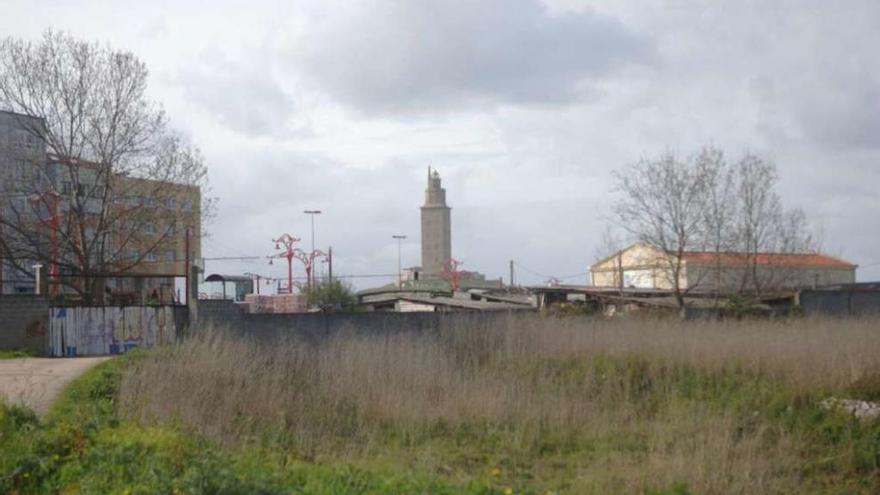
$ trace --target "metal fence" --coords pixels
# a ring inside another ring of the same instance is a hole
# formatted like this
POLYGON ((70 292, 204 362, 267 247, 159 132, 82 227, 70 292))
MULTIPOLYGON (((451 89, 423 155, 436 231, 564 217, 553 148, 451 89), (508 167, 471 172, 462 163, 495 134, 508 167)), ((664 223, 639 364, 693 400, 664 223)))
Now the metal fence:
POLYGON ((176 307, 171 306, 134 306, 130 307, 53 307, 49 308, 48 356, 66 356, 110 355, 123 353, 135 347, 150 347, 174 342, 178 335, 179 318, 175 314, 176 307))

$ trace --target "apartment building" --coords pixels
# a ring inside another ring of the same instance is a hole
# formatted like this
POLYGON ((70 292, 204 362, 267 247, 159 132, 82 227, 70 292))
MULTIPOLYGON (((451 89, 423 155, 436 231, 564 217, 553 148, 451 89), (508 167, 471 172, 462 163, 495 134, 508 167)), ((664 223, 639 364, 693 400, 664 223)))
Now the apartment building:
POLYGON ((138 177, 133 173, 119 173, 107 165, 81 160, 73 160, 48 153, 41 138, 42 120, 0 110, 0 227, 3 237, 0 241, 0 293, 30 292, 34 290, 33 275, 29 267, 38 262, 46 265, 53 282, 53 292, 76 295, 88 284, 94 292, 94 282, 86 279, 101 278, 99 294, 125 293, 133 303, 157 298, 168 303, 178 297, 173 276, 185 276, 187 262, 201 257, 201 193, 198 187, 138 177))

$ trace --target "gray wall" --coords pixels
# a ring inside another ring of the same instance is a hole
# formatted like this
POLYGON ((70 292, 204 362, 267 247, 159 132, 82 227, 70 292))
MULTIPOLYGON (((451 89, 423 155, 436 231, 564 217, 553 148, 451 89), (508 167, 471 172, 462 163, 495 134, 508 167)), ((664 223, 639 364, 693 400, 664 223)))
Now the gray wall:
POLYGON ((46 354, 49 308, 47 298, 33 295, 0 295, 0 349, 7 350, 28 349, 39 355, 46 354))
POLYGON ((806 290, 799 292, 800 306, 805 314, 814 314, 838 316, 880 315, 880 291, 872 290, 855 290, 806 290))
POLYGON ((295 337, 307 340, 317 340, 342 332, 351 331, 373 335, 388 335, 404 332, 415 332, 425 334, 439 334, 446 330, 463 327, 476 328, 513 316, 509 312, 499 312, 396 313, 390 312, 279 314, 245 314, 231 301, 199 301, 199 326, 203 328, 222 328, 254 337, 260 340, 271 341, 286 337, 295 337))
MULTIPOLYGON (((845 267, 834 267, 812 266, 798 267, 776 266, 759 266, 756 275, 762 286, 772 289, 783 288, 806 288, 855 283, 855 268, 845 267)), ((751 279, 751 274, 747 274, 745 269, 741 267, 717 267, 709 265, 688 264, 686 268, 687 281, 688 287, 713 290, 717 282, 722 291, 736 291, 741 287, 743 279, 751 279)))

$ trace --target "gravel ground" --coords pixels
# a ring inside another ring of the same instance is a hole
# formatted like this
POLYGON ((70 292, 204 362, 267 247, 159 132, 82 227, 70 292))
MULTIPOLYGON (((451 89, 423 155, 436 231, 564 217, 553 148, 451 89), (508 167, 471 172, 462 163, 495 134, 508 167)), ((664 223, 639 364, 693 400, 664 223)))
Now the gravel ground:
POLYGON ((84 357, 80 358, 27 358, 5 359, 0 360, 0 397, 13 404, 22 404, 29 407, 39 414, 44 414, 66 384, 93 366, 110 358, 104 357, 84 357))

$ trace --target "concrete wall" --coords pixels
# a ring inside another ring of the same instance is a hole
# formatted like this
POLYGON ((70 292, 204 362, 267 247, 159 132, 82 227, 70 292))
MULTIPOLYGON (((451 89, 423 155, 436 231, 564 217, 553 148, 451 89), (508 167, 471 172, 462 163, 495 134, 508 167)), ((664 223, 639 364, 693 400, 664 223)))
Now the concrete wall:
MULTIPOLYGON (((770 290, 788 288, 811 288, 815 286, 850 284, 855 282, 855 269, 844 267, 802 266, 758 266, 755 274, 762 285, 770 290)), ((736 290, 740 288, 744 279, 751 280, 752 274, 746 267, 718 267, 710 265, 687 264, 688 286, 711 290, 717 285, 722 290, 736 290)))
POLYGON ((33 295, 0 295, 0 350, 10 350, 27 349, 39 355, 46 353, 49 309, 47 298, 33 295))
POLYGON ((282 314, 248 314, 241 311, 232 301, 200 301, 199 310, 200 328, 226 329, 269 342, 286 337, 295 337, 307 340, 317 340, 348 331, 372 335, 389 335, 405 332, 416 332, 424 334, 436 334, 464 326, 475 328, 514 316, 506 312, 426 312, 404 313, 382 312, 282 314))
POLYGON ((880 291, 850 290, 805 290, 800 292, 799 297, 800 306, 805 314, 815 315, 846 316, 880 315, 880 291))
MULTIPOLYGON (((597 287, 618 287, 620 283, 620 270, 622 266, 625 287, 630 285, 642 288, 672 289, 674 280, 669 269, 670 262, 664 259, 664 254, 655 248, 640 244, 635 244, 624 249, 620 252, 591 266, 591 283, 597 287)), ((679 279, 681 287, 685 287, 687 283, 686 267, 683 266, 679 279)))

